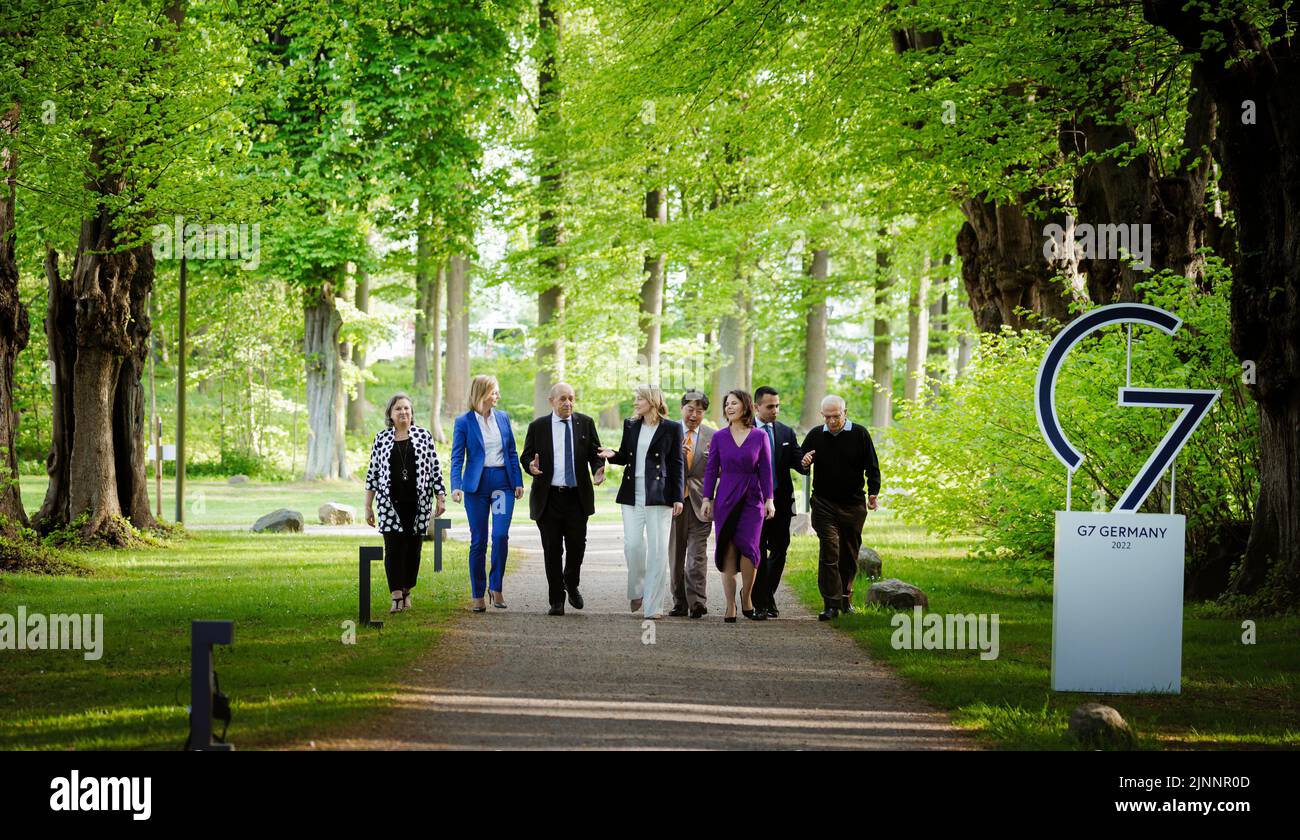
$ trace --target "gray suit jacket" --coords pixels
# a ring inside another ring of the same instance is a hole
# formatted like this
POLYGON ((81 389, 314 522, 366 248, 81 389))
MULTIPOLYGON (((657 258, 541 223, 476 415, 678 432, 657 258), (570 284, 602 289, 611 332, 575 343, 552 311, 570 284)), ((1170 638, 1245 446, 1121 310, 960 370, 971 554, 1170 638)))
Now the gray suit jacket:
MULTIPOLYGON (((685 468, 685 483, 689 496, 690 502, 697 518, 703 519, 702 510, 703 499, 701 494, 707 458, 711 440, 715 430, 701 423, 697 431, 697 440, 691 466, 685 468)), ((683 463, 685 467, 685 452, 683 448, 683 463)), ((684 436, 685 440, 685 427, 683 426, 684 436)))

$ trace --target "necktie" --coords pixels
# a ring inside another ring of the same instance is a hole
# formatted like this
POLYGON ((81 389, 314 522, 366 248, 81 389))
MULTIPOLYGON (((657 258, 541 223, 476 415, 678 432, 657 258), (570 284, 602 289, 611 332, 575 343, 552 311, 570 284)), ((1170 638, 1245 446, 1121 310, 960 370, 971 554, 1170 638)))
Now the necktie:
MULTIPOLYGON (((688 430, 686 437, 686 445, 685 443, 687 469, 690 470, 693 464, 693 450, 694 452, 693 440, 694 432, 688 430)), ((689 497, 689 487, 684 485, 684 498, 689 497)))
POLYGON ((576 486, 576 481, 573 462, 573 451, 572 430, 569 417, 561 420, 565 427, 565 486, 570 487, 576 486))
POLYGON ((773 424, 765 424, 765 430, 769 438, 773 481, 773 485, 775 488, 776 478, 776 455, 774 433, 774 429, 773 424))

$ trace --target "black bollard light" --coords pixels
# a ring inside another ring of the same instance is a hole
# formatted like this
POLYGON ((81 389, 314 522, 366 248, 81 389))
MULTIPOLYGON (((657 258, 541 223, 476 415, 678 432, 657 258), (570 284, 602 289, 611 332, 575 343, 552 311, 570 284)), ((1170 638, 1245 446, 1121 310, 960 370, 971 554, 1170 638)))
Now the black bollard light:
POLYGON ((424 538, 426 541, 431 539, 435 542, 434 551, 434 568, 435 572, 441 572, 443 563, 442 558, 444 537, 444 533, 450 529, 451 525, 451 519, 435 519, 433 522, 433 535, 426 534, 424 538))
POLYGON ((190 737, 187 743, 187 749, 202 751, 232 751, 234 746, 224 741, 214 742, 212 738, 212 723, 214 711, 229 725, 230 711, 228 698, 220 693, 213 665, 212 645, 217 644, 231 644, 233 639, 233 620, 193 620, 192 624, 191 655, 191 698, 190 737))
MULTIPOLYGON (((359 602, 358 625, 382 628, 384 621, 371 619, 371 563, 383 562, 383 548, 379 546, 360 546, 359 551, 358 571, 359 577, 359 602)), ((434 541, 434 572, 441 572, 443 567, 443 532, 449 530, 452 524, 450 519, 434 519, 433 524, 433 535, 426 533, 422 539, 434 541)))
POLYGON ((363 627, 368 626, 381 628, 385 622, 371 619, 371 563, 383 561, 383 548, 375 546, 361 546, 359 550, 359 611, 358 624, 363 627))

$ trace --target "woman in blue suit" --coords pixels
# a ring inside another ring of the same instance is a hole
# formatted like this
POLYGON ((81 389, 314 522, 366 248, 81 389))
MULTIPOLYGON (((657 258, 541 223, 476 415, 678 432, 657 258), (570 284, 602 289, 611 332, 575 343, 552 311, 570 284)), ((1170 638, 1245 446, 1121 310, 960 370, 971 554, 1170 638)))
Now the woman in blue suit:
POLYGON ((485 589, 491 595, 493 607, 507 608, 501 592, 508 549, 508 534, 515 500, 522 498, 524 491, 522 472, 508 414, 494 408, 500 397, 498 382, 493 376, 479 375, 472 380, 468 400, 471 410, 455 419, 451 459, 452 500, 465 505, 471 531, 469 562, 474 612, 486 612, 485 589), (484 573, 490 522, 491 528, 491 565, 489 576, 484 573))

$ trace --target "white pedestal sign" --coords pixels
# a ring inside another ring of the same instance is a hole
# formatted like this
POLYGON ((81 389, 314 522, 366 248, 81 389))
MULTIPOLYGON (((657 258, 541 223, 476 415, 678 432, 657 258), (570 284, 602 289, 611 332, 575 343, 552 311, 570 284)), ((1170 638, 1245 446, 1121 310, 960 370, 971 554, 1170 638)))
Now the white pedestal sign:
POLYGON ((1182 515, 1078 512, 1056 511, 1052 657, 1052 690, 1105 693, 1180 692, 1185 529, 1185 519, 1182 515))
POLYGON ((1155 692, 1180 693, 1185 518, 1175 514, 1173 468, 1178 453, 1220 396, 1219 390, 1132 387, 1131 348, 1133 325, 1175 335, 1182 323, 1174 314, 1156 307, 1137 303, 1118 303, 1100 307, 1077 317, 1056 335, 1043 358, 1035 384, 1035 413, 1044 439, 1067 471, 1065 511, 1056 511, 1052 668, 1053 690, 1107 693, 1155 692), (1129 346, 1124 387, 1118 389, 1119 406, 1182 410, 1109 512, 1069 512, 1072 478, 1085 457, 1067 438, 1058 417, 1055 396, 1058 375, 1070 349, 1093 332, 1117 324, 1128 325, 1129 346), (1165 471, 1170 470, 1170 514, 1138 514, 1165 471))

